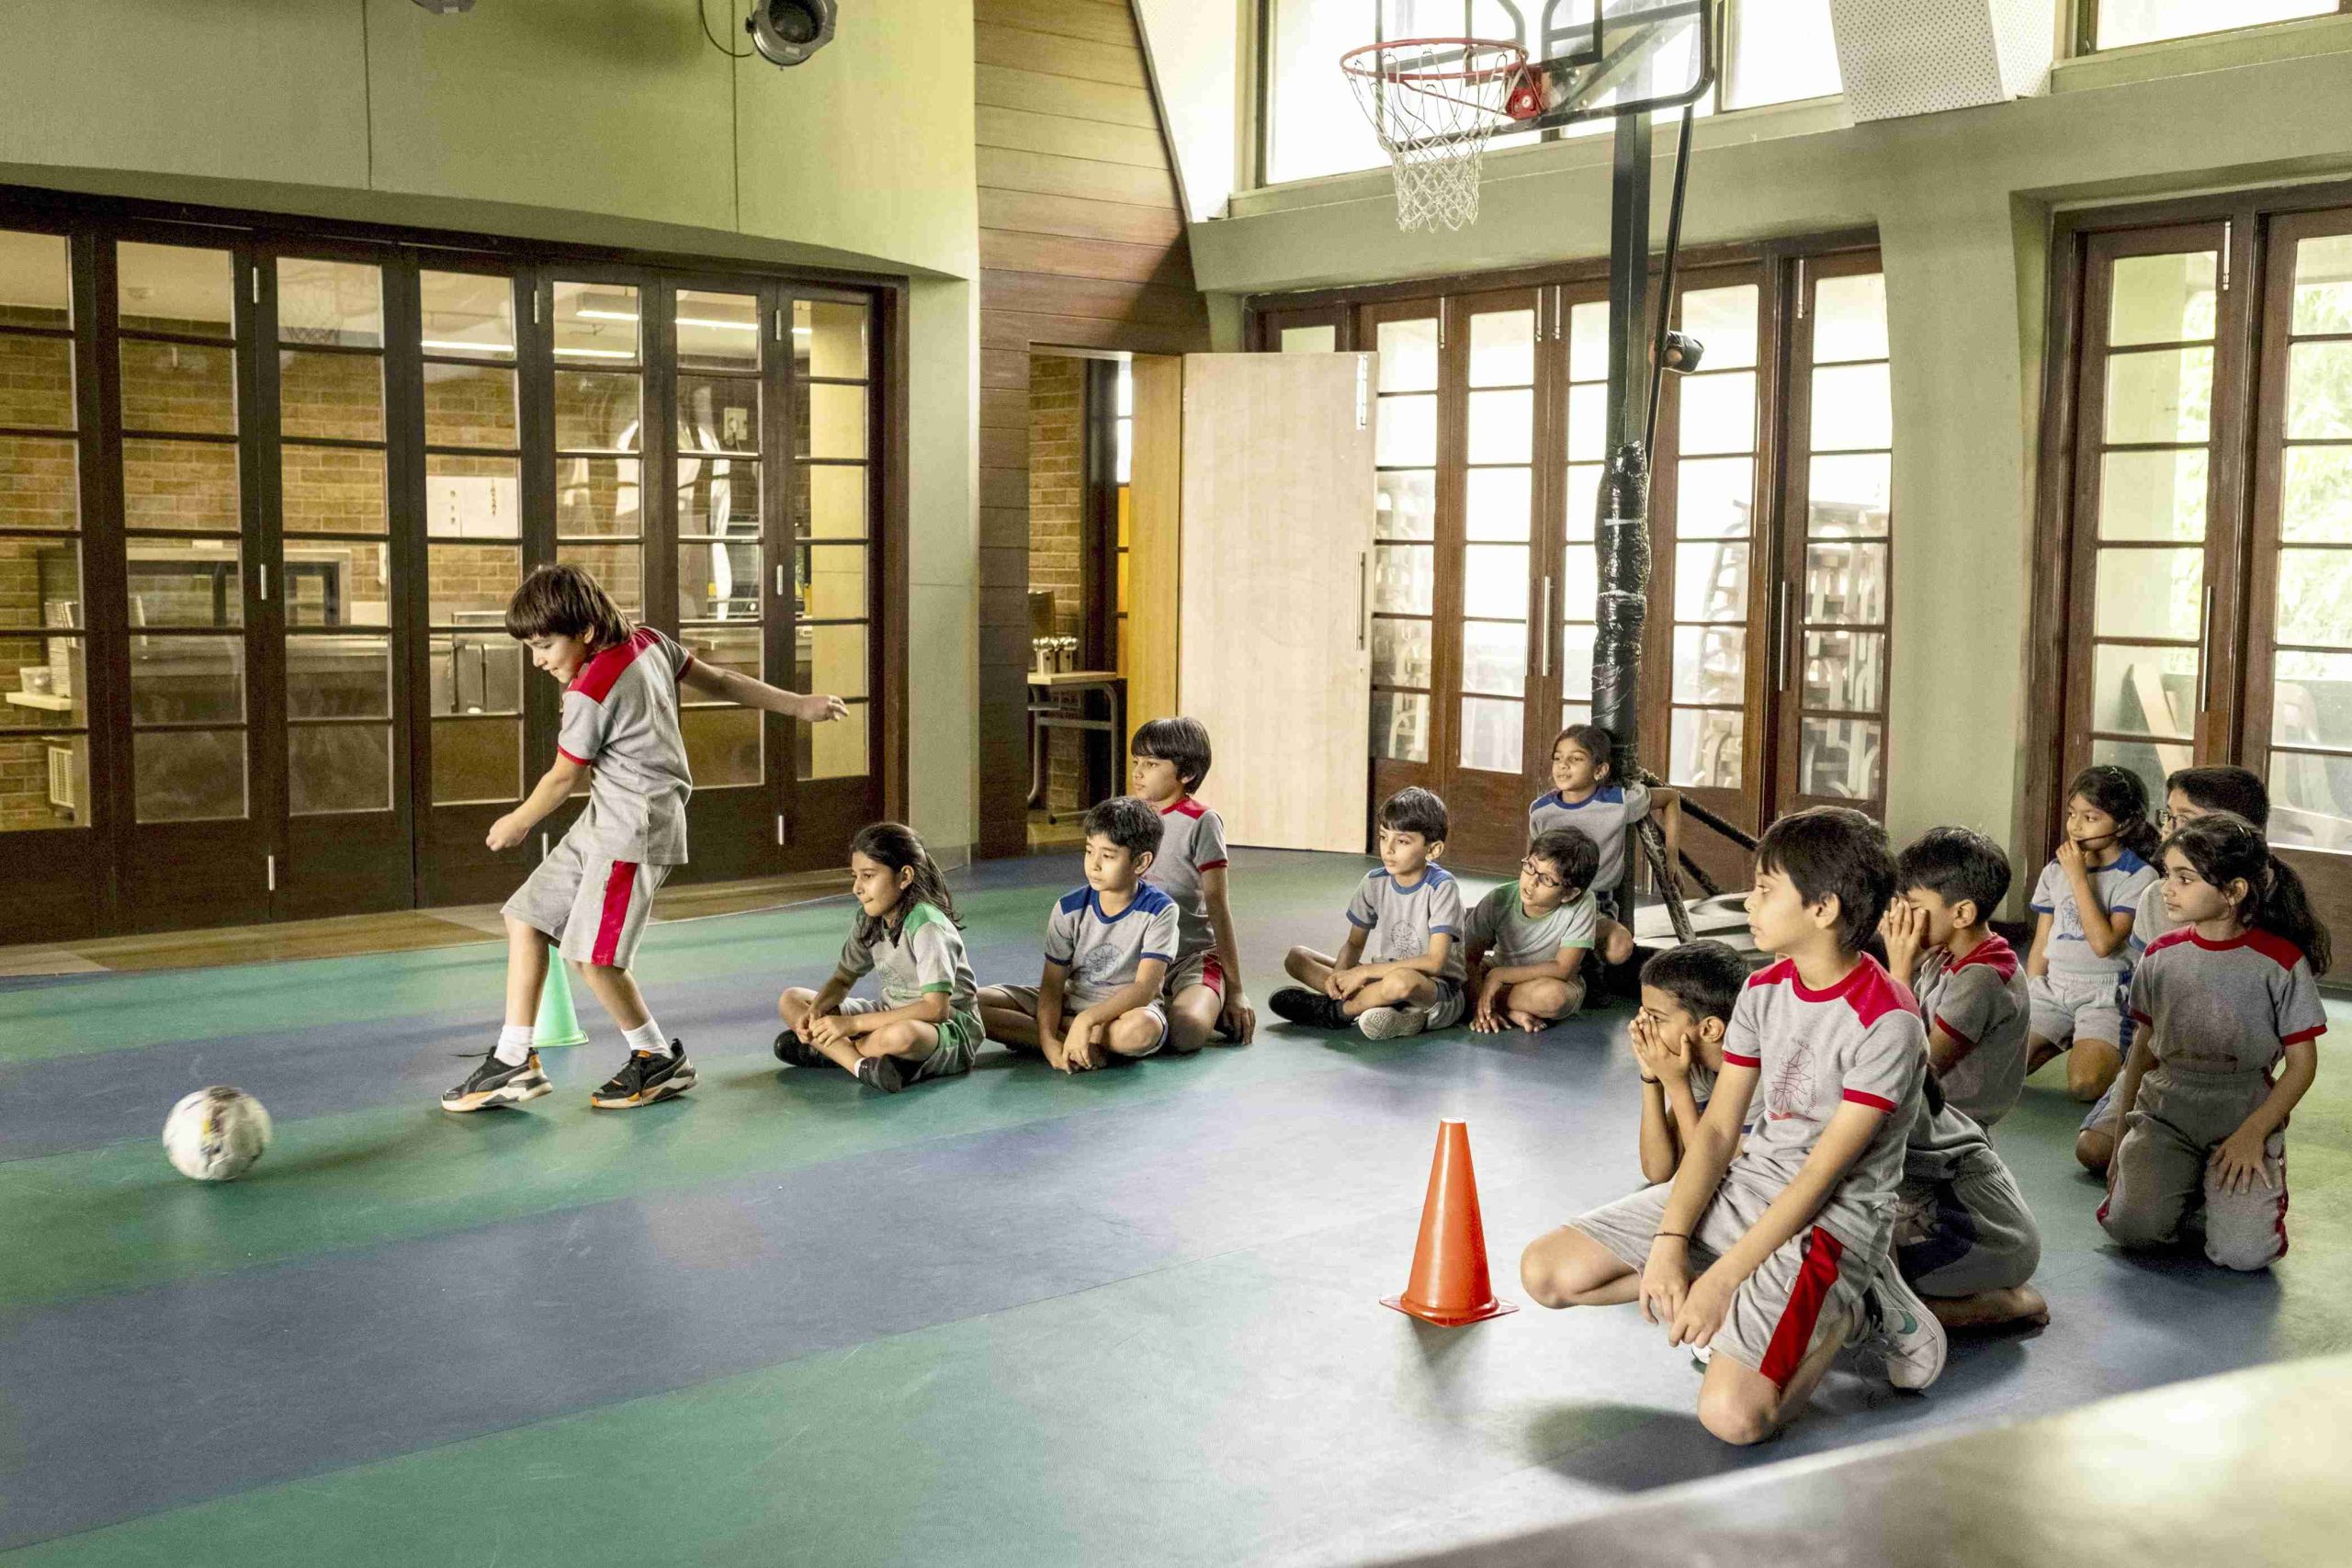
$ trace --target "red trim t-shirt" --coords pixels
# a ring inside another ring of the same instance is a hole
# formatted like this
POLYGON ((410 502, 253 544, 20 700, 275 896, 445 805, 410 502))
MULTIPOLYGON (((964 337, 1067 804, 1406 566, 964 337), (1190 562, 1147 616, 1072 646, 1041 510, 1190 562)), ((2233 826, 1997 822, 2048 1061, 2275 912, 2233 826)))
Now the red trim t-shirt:
POLYGON ((2134 971, 2128 999, 2132 1019, 2146 1030, 2158 1073, 2185 1076, 2265 1074, 2276 1065, 2287 1045, 2315 1039, 2327 1029, 2326 1018, 2309 963, 2299 948, 2272 932, 2253 929, 2225 942, 2209 941, 2190 926, 2173 931, 2152 942, 2134 971))
POLYGON ((678 681, 693 664, 690 654, 654 627, 639 627, 627 642, 600 650, 586 661, 564 693, 557 749, 564 757, 592 769, 589 806, 566 838, 579 837, 582 848, 613 859, 658 865, 683 864, 687 859, 685 809, 693 784, 679 723, 678 681))

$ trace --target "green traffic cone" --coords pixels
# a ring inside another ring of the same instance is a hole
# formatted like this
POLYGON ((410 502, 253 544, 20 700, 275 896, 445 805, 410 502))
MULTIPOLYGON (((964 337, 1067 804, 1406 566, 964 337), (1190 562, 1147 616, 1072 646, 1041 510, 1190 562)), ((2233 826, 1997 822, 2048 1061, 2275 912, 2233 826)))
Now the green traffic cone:
POLYGON ((533 1047, 542 1049, 585 1044, 588 1037, 577 1020, 561 958, 551 957, 534 1028, 533 1047))

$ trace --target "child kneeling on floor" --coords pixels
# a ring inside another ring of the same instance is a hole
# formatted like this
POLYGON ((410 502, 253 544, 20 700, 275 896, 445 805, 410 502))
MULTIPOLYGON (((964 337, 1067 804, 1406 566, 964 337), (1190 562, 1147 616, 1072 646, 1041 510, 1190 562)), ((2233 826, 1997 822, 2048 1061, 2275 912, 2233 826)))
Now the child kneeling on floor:
POLYGON ((1179 945, 1179 908, 1167 893, 1144 880, 1163 837, 1160 813, 1135 796, 1118 796, 1094 806, 1083 818, 1085 886, 1059 899, 1047 921, 1041 981, 1037 987, 1000 986, 982 990, 978 1001, 989 1036, 1018 1050, 1040 1052, 1054 1069, 1069 1073, 1096 1069, 1111 1060, 1141 1058, 1159 1052, 1169 1037, 1169 1017, 1161 996, 1166 976, 1179 945), (1065 1009, 1073 1003, 1080 1010, 1065 1022, 1065 1009))
MULTIPOLYGON (((1645 1318, 1667 1325, 1668 1343, 1709 1350, 1697 1408, 1701 1423, 1724 1441, 1747 1445, 1770 1436, 1804 1406, 1836 1353, 1862 1330, 1883 1272, 1905 1142, 1926 1068, 1924 1030, 1908 997, 1862 949, 1893 892, 1894 868, 1883 829, 1849 807, 1815 807, 1779 819, 1760 840, 1747 910, 1754 939, 1780 960, 1750 978, 1739 996, 1724 1042, 1723 1073, 1676 1179, 1582 1215, 1538 1265, 1521 1270, 1531 1295, 1551 1307, 1640 1303, 1645 1318), (1742 1133, 1759 1087, 1763 1112, 1742 1133)), ((1918 1364, 1917 1387, 1941 1369, 1942 1332, 1924 1309, 1904 1316, 1914 1343, 1886 1347, 1892 1381, 1898 1358, 1918 1364)))
POLYGON ((1345 914, 1351 929, 1337 957, 1303 946, 1290 950, 1285 971, 1302 985, 1276 991, 1268 1000, 1272 1010, 1289 1021, 1338 1031, 1352 1026, 1371 1040, 1402 1037, 1452 1026, 1464 1014, 1465 966, 1459 941, 1464 910, 1458 883, 1434 861, 1442 853, 1449 820, 1443 800, 1426 789, 1408 786, 1384 803, 1379 813, 1379 855, 1383 864, 1361 881, 1345 914))
POLYGON ((920 838, 901 823, 883 822, 864 828, 853 841, 849 863, 857 913, 833 975, 819 991, 792 987, 779 997, 778 1010, 787 1027, 774 1041, 777 1059, 797 1066, 837 1066, 872 1088, 894 1094, 908 1083, 967 1073, 984 1037, 974 983, 951 893, 920 838), (879 976, 879 1000, 850 997, 856 981, 870 971, 879 976))
POLYGON ((1931 829, 1904 851, 1897 863, 1897 892, 1879 927, 1893 979, 1914 992, 1928 1032, 1930 1067, 1947 1101, 1986 1131, 2016 1107, 2025 1077, 2030 1008, 2027 980, 2015 950, 1989 925, 2012 879, 2007 856, 1986 836, 1958 826, 1931 829))
POLYGON ((1596 941, 1597 913, 1591 885, 1599 859, 1592 839, 1576 828, 1562 828, 1536 835, 1521 863, 1518 880, 1500 884, 1469 911, 1463 937, 1466 956, 1465 995, 1476 997, 1470 1026, 1477 1032, 1496 1033, 1513 1027, 1532 1033, 1577 1011, 1587 991, 1581 964, 1596 941))
MULTIPOLYGON (((1656 953, 1640 971, 1640 1007, 1628 1031, 1644 1091, 1638 1143, 1639 1165, 1645 1182, 1670 1182, 1694 1140, 1724 1065, 1724 1043, 1737 999, 1748 978, 1748 967, 1736 951, 1722 942, 1702 939, 1656 953)), ((1552 1239, 1548 1237, 1528 1249, 1531 1264, 1552 1239)))
POLYGON ((2133 975, 2129 1009, 2139 1030, 2119 1085, 2115 1108, 2124 1129, 2109 1167, 2108 1196, 2098 1215, 2110 1237, 2126 1247, 2167 1246, 2201 1209, 2206 1257, 2222 1267, 2250 1271, 2267 1268, 2287 1250, 2284 1127, 2316 1075, 2316 1040, 2327 1028, 2314 977, 2330 964, 2330 936, 2313 917, 2301 878, 2269 852, 2262 834, 2241 817, 2214 811, 2175 830, 2161 848, 2166 910, 2178 928, 2151 944, 2133 975))

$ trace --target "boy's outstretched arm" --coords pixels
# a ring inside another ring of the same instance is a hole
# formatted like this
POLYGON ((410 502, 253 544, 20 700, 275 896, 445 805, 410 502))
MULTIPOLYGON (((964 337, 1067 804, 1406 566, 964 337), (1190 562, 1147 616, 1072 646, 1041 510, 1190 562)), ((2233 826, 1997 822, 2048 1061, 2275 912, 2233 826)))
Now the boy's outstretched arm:
POLYGON ((515 809, 499 818, 491 827, 485 841, 492 851, 505 851, 522 843, 535 826, 558 808, 571 795, 590 771, 590 766, 560 753, 530 794, 515 809))
POLYGON ((814 724, 844 718, 847 711, 845 703, 837 695, 796 694, 698 659, 693 661, 679 678, 681 683, 698 692, 742 706, 779 713, 803 722, 814 724))

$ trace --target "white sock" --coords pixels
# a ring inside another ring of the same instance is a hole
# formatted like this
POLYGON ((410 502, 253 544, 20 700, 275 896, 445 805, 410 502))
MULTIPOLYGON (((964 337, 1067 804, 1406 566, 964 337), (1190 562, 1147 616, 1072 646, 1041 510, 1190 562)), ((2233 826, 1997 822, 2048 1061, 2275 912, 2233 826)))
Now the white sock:
POLYGON ((509 1024, 502 1027, 495 1053, 497 1059, 506 1066, 518 1066, 526 1060, 534 1041, 534 1027, 530 1025, 517 1025, 509 1024))
POLYGON ((649 1015, 646 1022, 638 1028, 624 1031, 624 1039, 632 1050, 660 1056, 669 1055, 668 1044, 657 1020, 649 1015))

